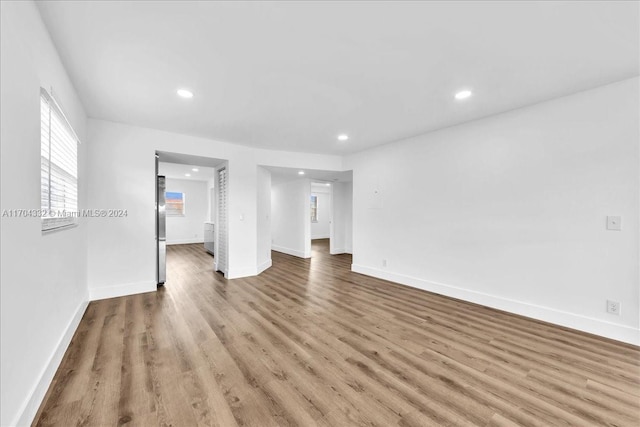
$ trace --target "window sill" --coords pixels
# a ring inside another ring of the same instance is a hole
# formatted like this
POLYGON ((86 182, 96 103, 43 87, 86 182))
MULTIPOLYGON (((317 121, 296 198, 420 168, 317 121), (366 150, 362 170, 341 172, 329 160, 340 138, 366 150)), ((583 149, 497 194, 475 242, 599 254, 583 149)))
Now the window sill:
POLYGON ((62 231, 78 227, 79 223, 72 223, 74 224, 69 224, 53 228, 47 229, 43 229, 42 231, 42 235, 52 234, 53 233, 62 231))

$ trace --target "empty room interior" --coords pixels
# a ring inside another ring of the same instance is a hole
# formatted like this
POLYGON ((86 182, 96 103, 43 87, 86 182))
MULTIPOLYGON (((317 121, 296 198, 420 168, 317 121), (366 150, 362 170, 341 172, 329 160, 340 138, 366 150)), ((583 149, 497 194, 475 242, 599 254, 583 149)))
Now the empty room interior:
POLYGON ((1 377, 0 426, 640 426, 640 1, 32 1, 0 1, 1 245, 1 377))

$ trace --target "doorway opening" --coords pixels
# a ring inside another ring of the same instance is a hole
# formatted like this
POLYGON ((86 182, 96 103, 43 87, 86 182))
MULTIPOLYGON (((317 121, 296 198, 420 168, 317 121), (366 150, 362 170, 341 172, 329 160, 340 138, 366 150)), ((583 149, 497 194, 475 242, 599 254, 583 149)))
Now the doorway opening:
POLYGON ((212 257, 211 269, 215 272, 218 252, 216 247, 219 231, 216 226, 218 218, 217 187, 217 174, 220 169, 226 168, 226 160, 176 153, 156 152, 156 182, 163 185, 156 185, 156 242, 157 280, 159 285, 171 284, 172 276, 166 266, 171 265, 171 255, 179 244, 186 249, 205 252, 212 257))
POLYGON ((315 181, 310 182, 310 228, 311 250, 311 257, 313 258, 317 256, 322 252, 330 253, 331 230, 333 211, 333 187, 331 182, 315 181))
POLYGON ((352 186, 353 176, 352 171, 333 171, 263 166, 270 173, 271 191, 271 210, 270 233, 272 250, 303 258, 312 258, 321 252, 332 254, 352 253, 352 186))

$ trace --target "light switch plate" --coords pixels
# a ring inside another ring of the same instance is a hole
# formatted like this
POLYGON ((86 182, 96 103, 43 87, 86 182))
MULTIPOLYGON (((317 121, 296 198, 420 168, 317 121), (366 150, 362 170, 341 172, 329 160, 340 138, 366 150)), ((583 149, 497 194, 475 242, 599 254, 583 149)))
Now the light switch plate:
POLYGON ((607 230, 620 231, 621 229, 621 223, 622 221, 621 216, 607 216, 607 230))

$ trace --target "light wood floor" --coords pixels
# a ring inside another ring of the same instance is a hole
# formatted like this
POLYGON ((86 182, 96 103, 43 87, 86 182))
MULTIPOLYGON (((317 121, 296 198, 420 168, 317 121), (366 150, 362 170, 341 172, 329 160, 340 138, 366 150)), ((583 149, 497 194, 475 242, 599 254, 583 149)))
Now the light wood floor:
POLYGON ((228 281, 211 271, 212 259, 199 245, 169 246, 167 285, 161 291, 91 303, 56 375, 34 425, 65 426, 197 426, 351 426, 509 425, 640 426, 640 352, 638 348, 349 272, 350 255, 328 256, 327 241, 314 242, 312 260, 304 260, 273 252, 273 267, 258 277, 228 281))

